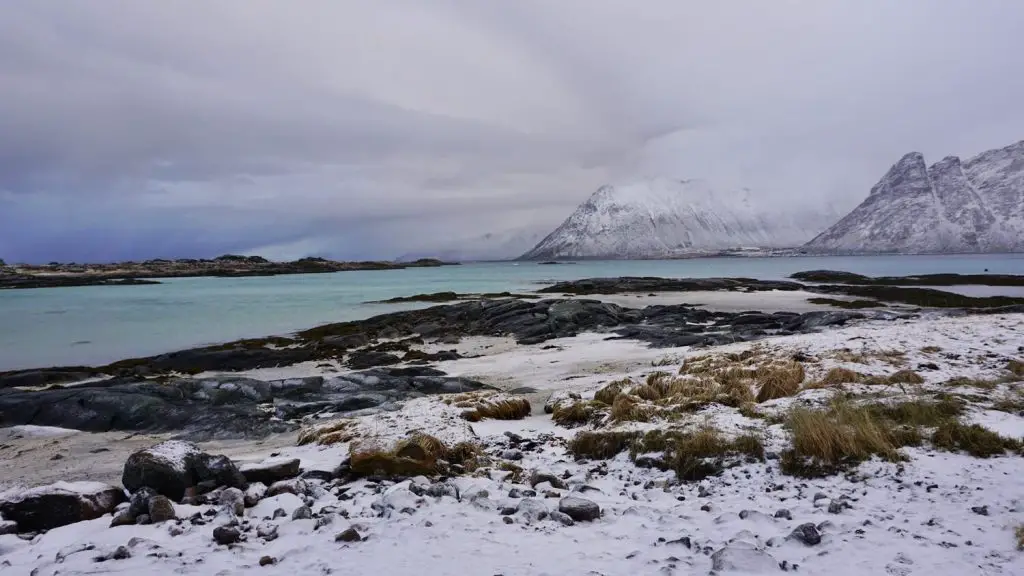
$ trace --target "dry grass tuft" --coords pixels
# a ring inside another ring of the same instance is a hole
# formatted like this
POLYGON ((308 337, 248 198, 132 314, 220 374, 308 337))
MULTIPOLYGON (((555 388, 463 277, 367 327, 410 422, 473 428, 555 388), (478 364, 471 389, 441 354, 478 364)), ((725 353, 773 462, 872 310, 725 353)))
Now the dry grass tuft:
POLYGON ((781 364, 768 364, 758 367, 755 377, 760 386, 756 399, 758 403, 794 395, 799 389, 805 378, 805 369, 800 362, 791 361, 781 364))
POLYGON ((1020 377, 1024 377, 1024 362, 1014 359, 1008 361, 1006 366, 1006 370, 1010 371, 1014 376, 1020 377))
POLYGON ((938 346, 925 346, 920 349, 921 352, 927 354, 932 354, 941 352, 942 348, 938 346))
POLYGON ((356 435, 352 428, 355 424, 355 421, 350 419, 342 419, 328 424, 302 429, 299 434, 297 441, 297 445, 303 445, 315 442, 321 445, 330 445, 340 443, 348 442, 355 439, 356 435))
POLYGON ((511 473, 508 479, 511 483, 518 484, 522 483, 525 477, 525 472, 523 468, 509 461, 502 461, 497 466, 498 470, 509 472, 511 473))
POLYGON ((1018 525, 1015 529, 1015 534, 1017 550, 1024 551, 1024 524, 1018 525))
POLYGON ((826 387, 852 383, 857 383, 863 381, 863 375, 853 370, 840 367, 836 367, 829 370, 818 382, 819 387, 826 387))
POLYGON ((591 459, 598 460, 609 459, 629 449, 640 436, 639 432, 630 432, 614 431, 612 432, 580 432, 569 442, 568 447, 569 452, 579 459, 591 459))
POLYGON ((648 422, 654 414, 656 410, 654 406, 642 404, 640 397, 624 394, 620 394, 613 402, 610 413, 613 421, 621 421, 648 422))
MULTIPOLYGON (((530 415, 532 410, 530 403, 526 398, 517 397, 488 400, 478 403, 470 410, 462 413, 461 417, 472 422, 487 418, 497 420, 520 420, 530 415)), ((459 403, 457 407, 471 407, 464 406, 459 403)))
POLYGON ((608 384, 596 392, 594 399, 597 401, 610 406, 614 401, 615 397, 619 395, 623 390, 632 385, 632 381, 627 378, 626 379, 615 381, 608 384))
POLYGON ((350 449, 350 464, 352 473, 358 477, 375 476, 391 478, 400 478, 421 475, 428 476, 473 471, 484 462, 484 454, 480 446, 467 442, 461 442, 450 448, 432 435, 416 432, 389 448, 372 445, 353 445, 350 449))
POLYGON ((1002 437, 994 432, 976 424, 966 425, 954 420, 950 420, 937 428, 934 432, 931 439, 936 448, 951 451, 963 451, 975 457, 986 458, 1003 454, 1007 451, 1012 451, 1020 449, 1020 441, 1002 437))
POLYGON ((897 451, 897 439, 889 427, 866 410, 841 403, 823 411, 797 408, 790 411, 785 423, 792 436, 792 448, 782 453, 781 468, 785 474, 804 477, 814 477, 832 474, 876 455, 890 461, 901 461, 902 457, 897 451))
POLYGON ((608 408, 608 404, 598 401, 582 401, 571 403, 560 403, 554 410, 552 414, 552 420, 562 426, 569 428, 594 422, 604 416, 608 408))
POLYGON ((912 370, 904 369, 891 374, 887 379, 888 383, 893 384, 922 384, 925 382, 924 378, 912 370))

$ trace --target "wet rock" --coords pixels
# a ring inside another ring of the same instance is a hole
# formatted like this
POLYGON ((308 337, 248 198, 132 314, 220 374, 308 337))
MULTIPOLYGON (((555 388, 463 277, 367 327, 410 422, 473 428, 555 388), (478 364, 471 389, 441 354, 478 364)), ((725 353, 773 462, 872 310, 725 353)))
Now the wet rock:
POLYGON ((335 536, 335 542, 357 542, 362 540, 361 536, 356 529, 351 527, 340 533, 335 536))
POLYGON ((241 538, 241 533, 238 528, 231 526, 219 526, 213 530, 213 539, 220 545, 229 545, 239 542, 241 538))
POLYGON ((296 458, 272 458, 258 463, 242 465, 240 471, 248 483, 260 482, 269 486, 278 481, 291 479, 299 475, 300 471, 300 460, 296 458))
POLYGON ((568 515, 575 521, 580 522, 597 520, 600 516, 600 507, 595 503, 589 500, 582 498, 571 496, 560 499, 558 510, 563 513, 568 515))
POLYGON ((184 496, 188 488, 204 483, 245 489, 247 485, 245 479, 231 461, 225 456, 207 454, 190 442, 172 440, 133 453, 126 461, 122 475, 122 484, 130 491, 134 492, 146 486, 175 501, 180 501, 184 496))
POLYGON ((171 520, 176 519, 176 514, 175 509, 172 503, 167 497, 160 495, 155 495, 148 500, 148 514, 152 523, 159 523, 171 520))
POLYGON ((813 546, 820 544, 822 537, 817 527, 812 523, 806 523, 800 525, 791 532, 789 538, 801 542, 806 545, 813 546))
POLYGON ((16 523, 19 532, 32 532, 48 530, 69 524, 94 519, 113 512, 117 506, 128 499, 123 489, 96 482, 59 482, 18 492, 7 493, 0 503, 0 517, 16 523))

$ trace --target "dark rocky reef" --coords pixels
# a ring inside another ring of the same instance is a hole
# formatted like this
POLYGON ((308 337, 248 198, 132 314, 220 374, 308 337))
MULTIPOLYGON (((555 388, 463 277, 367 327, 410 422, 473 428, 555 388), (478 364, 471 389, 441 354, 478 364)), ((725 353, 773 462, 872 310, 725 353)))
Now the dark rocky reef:
POLYGON ((1024 275, 976 274, 932 274, 894 277, 890 276, 878 277, 871 277, 843 271, 821 270, 794 273, 789 277, 803 282, 831 284, 888 286, 941 286, 974 285, 1015 287, 1024 286, 1024 275))
POLYGON ((473 294, 462 294, 451 291, 446 292, 426 293, 367 302, 369 304, 413 303, 418 302, 436 303, 453 302, 463 300, 494 299, 506 298, 527 299, 538 299, 541 297, 533 294, 515 294, 508 292, 473 294))
POLYGON ((258 438, 296 428, 301 417, 320 413, 334 413, 382 407, 389 403, 425 395, 472 391, 488 388, 484 384, 468 379, 449 377, 442 372, 426 367, 381 368, 330 377, 315 377, 270 381, 228 376, 201 379, 179 378, 166 379, 118 378, 63 388, 57 387, 39 391, 12 389, 0 390, 0 426, 32 424, 99 432, 116 430, 154 432, 179 432, 180 437, 198 441, 216 438, 258 438))
POLYGON ((744 291, 748 292, 777 290, 792 291, 804 289, 803 285, 796 282, 761 280, 746 278, 690 278, 682 279, 651 277, 621 277, 617 278, 596 278, 562 282, 538 290, 539 293, 586 295, 632 293, 709 291, 744 291))
POLYGON ((435 267, 453 264, 434 259, 422 259, 410 262, 385 262, 379 261, 343 262, 311 257, 288 262, 272 262, 258 256, 225 255, 211 260, 204 259, 154 260, 106 264, 67 264, 55 263, 39 266, 22 265, 6 267, 0 275, 0 289, 62 287, 74 286, 151 284, 159 283, 145 279, 183 277, 236 277, 323 273, 362 270, 391 270, 418 267, 435 267))
POLYGON ((825 294, 838 294, 860 298, 873 298, 880 301, 905 304, 913 306, 935 308, 987 309, 1013 307, 1024 307, 1024 298, 1000 296, 982 297, 973 297, 930 288, 921 288, 881 285, 847 285, 820 285, 809 288, 809 291, 825 294))

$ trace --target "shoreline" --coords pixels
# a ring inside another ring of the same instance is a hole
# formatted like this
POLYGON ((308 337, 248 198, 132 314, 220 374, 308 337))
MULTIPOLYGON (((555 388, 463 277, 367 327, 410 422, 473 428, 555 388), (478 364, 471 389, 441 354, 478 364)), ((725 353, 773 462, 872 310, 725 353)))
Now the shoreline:
POLYGON ((233 277, 253 277, 377 270, 397 270, 410 268, 451 266, 459 264, 433 259, 423 259, 410 262, 386 262, 382 261, 348 262, 327 260, 322 258, 308 258, 287 262, 273 262, 258 256, 245 257, 228 255, 212 259, 151 260, 142 262, 128 262, 105 264, 84 264, 12 265, 0 268, 0 289, 25 289, 67 287, 136 285, 159 284, 155 279, 166 278, 233 277))
MULTIPOLYGON (((221 504, 223 491, 171 506, 177 520, 112 527, 128 503, 105 515, 28 535, 0 535, 0 563, 26 573, 196 570, 238 575, 254 572, 295 576, 322 574, 338 553, 362 570, 403 576, 464 574, 463 554, 472 554, 481 574, 603 574, 740 572, 852 576, 910 566, 937 574, 1009 574, 1021 560, 1012 531, 1024 522, 1016 479, 1024 450, 980 458, 932 443, 900 448, 901 462, 870 457, 846 472, 808 478, 790 475, 779 455, 791 449, 786 417, 794 410, 826 410, 837 397, 881 405, 956 398, 962 422, 1024 441, 1024 377, 1007 373, 1007 362, 1024 356, 1024 315, 1016 314, 921 316, 884 320, 859 319, 846 326, 709 347, 657 348, 591 331, 525 346, 508 338, 469 336, 457 344, 425 343, 419 348, 428 353, 451 349, 464 357, 430 363, 448 376, 484 382, 502 391, 409 397, 387 408, 305 417, 301 429, 257 438, 198 442, 201 451, 228 456, 242 470, 296 459, 297 466, 270 493, 250 501, 236 514, 221 504), (676 414, 672 406, 644 400, 640 405, 665 417, 635 414, 625 421, 600 416, 610 407, 592 400, 613 382, 650 383, 655 374, 685 374, 705 366, 792 362, 796 357, 803 366, 802 385, 791 394, 738 407, 712 401, 676 414), (721 468, 700 479, 682 479, 671 466, 663 470, 660 452, 581 457, 579 439, 591 435, 684 434, 714 429, 728 439, 757 434, 765 452, 759 457, 722 461, 721 468), (359 450, 400 444, 411 434, 428 434, 451 447, 461 441, 482 447, 477 470, 425 475, 344 476, 359 450), (532 412, 521 419, 465 419, 462 397, 481 407, 508 398, 529 398, 532 412), (566 409, 579 404, 597 410, 585 421, 565 420, 566 409), (215 536, 223 528, 237 529, 243 540, 225 545, 215 536), (828 380, 835 369, 845 369, 865 382, 828 380), (909 370, 921 379, 914 384, 898 383, 892 375, 909 370), (576 511, 571 505, 597 507, 596 517, 576 511), (998 404, 1014 397, 1021 410, 998 404), (351 435, 332 435, 342 422, 351 435)), ((174 434, 65 432, 29 427, 0 429, 0 459, 11 474, 0 487, 0 501, 21 498, 23 486, 85 480, 118 486, 128 457, 174 434)), ((307 365, 237 372, 235 377, 268 380, 348 377, 348 367, 307 365)))

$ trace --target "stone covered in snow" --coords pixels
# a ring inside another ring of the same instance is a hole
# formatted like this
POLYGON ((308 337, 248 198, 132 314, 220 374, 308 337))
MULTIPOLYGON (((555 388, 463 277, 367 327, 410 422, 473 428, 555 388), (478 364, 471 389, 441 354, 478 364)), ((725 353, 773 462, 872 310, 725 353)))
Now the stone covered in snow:
POLYGON ((132 493, 146 486, 175 501, 180 501, 185 495, 187 489, 194 487, 207 490, 222 486, 234 487, 245 489, 248 485, 245 479, 228 457, 207 454, 194 444, 189 442, 171 440, 134 453, 126 461, 122 476, 122 484, 132 493))
POLYGON ((127 499, 125 492, 120 488, 97 482, 58 482, 22 491, 9 491, 0 496, 0 516, 16 523, 19 531, 25 532, 47 530, 74 523, 97 518, 113 511, 116 507, 127 499))

